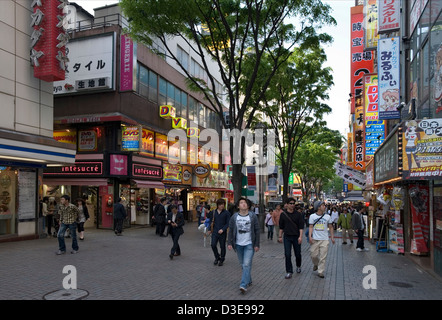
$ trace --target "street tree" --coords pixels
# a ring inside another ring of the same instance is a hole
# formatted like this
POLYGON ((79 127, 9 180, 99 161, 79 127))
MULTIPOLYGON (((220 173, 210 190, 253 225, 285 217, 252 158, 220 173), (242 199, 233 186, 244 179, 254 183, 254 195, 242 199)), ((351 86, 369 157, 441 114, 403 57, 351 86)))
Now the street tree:
MULTIPOLYGON (((271 123, 271 127, 275 130, 277 159, 282 169, 283 191, 288 190, 288 182, 290 173, 293 167, 298 148, 304 139, 313 133, 322 132, 321 129, 325 127, 326 123, 323 119, 324 115, 331 112, 331 108, 324 102, 328 99, 328 91, 333 84, 333 80, 330 67, 323 67, 326 57, 323 48, 318 45, 313 45, 308 48, 295 48, 293 54, 281 68, 272 80, 264 98, 261 103, 263 112, 267 115, 271 123)), ((283 192, 283 200, 286 201, 287 193, 283 192)))
MULTIPOLYGON (((263 99, 270 83, 282 64, 290 58, 295 47, 305 48, 329 40, 328 36, 317 32, 323 25, 337 24, 330 14, 331 7, 319 0, 141 0, 121 0, 120 5, 129 22, 128 32, 132 39, 150 46, 153 40, 159 41, 165 49, 166 55, 175 60, 187 77, 190 88, 203 94, 209 107, 217 114, 224 128, 228 128, 223 113, 227 110, 230 131, 249 128, 254 116, 257 105, 250 102, 252 95, 263 99), (172 37, 179 37, 188 44, 192 53, 198 56, 207 75, 207 79, 203 79, 191 73, 187 66, 183 66, 169 40, 172 37), (215 61, 218 67, 217 73, 221 76, 227 107, 223 103, 223 97, 216 88, 215 75, 207 68, 210 60, 215 61)), ((230 154, 232 158, 239 153, 241 160, 232 166, 232 180, 235 201, 241 196, 242 168, 244 151, 244 138, 236 148, 234 139, 230 138, 230 154)))

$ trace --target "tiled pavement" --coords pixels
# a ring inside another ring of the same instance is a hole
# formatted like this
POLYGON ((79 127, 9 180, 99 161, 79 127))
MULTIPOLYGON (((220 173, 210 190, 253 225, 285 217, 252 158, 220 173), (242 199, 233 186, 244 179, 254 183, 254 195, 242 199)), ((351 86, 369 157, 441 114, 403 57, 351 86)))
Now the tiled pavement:
MULTIPOLYGON (((376 252, 374 245, 366 241, 369 252, 356 252, 355 244, 342 245, 339 238, 333 246, 330 242, 325 278, 321 280, 312 269, 312 265, 308 251, 309 245, 305 240, 302 245, 302 272, 288 280, 284 279, 285 271, 282 244, 267 240, 265 232, 261 234, 261 250, 254 256, 252 274, 253 284, 245 295, 240 294, 238 289, 241 273, 235 251, 228 251, 224 267, 213 266, 213 254, 209 246, 204 247, 202 234, 197 230, 195 223, 186 223, 184 234, 180 240, 182 255, 171 260, 168 256, 172 243, 171 238, 161 238, 155 235, 154 228, 133 227, 125 230, 124 236, 118 237, 108 230, 86 229, 85 241, 79 243, 80 249, 78 254, 54 255, 59 246, 56 238, 49 238, 16 242, 0 243, 0 300, 43 300, 50 293, 63 289, 63 280, 68 274, 62 271, 66 265, 73 265, 77 272, 77 284, 81 297, 87 300, 281 300, 442 300, 442 279, 425 271, 407 257, 390 253, 376 252), (376 289, 364 289, 363 281, 366 276, 376 276, 369 283, 376 289), (369 272, 363 273, 364 266, 374 266, 369 272)), ((71 247, 71 239, 66 239, 67 248, 71 247)))

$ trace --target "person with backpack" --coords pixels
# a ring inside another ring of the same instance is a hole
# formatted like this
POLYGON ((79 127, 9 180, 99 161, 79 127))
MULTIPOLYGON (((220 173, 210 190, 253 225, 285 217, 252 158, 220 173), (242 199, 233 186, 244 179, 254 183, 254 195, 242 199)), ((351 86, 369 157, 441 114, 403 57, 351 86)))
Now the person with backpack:
POLYGON ((292 278, 293 271, 293 267, 291 259, 291 250, 293 246, 296 259, 296 272, 301 273, 301 264, 302 260, 301 253, 302 236, 304 227, 304 220, 299 210, 295 209, 296 201, 292 198, 288 198, 286 201, 287 207, 281 212, 279 223, 280 230, 279 231, 279 240, 283 240, 285 260, 286 274, 285 279, 289 279, 292 278))

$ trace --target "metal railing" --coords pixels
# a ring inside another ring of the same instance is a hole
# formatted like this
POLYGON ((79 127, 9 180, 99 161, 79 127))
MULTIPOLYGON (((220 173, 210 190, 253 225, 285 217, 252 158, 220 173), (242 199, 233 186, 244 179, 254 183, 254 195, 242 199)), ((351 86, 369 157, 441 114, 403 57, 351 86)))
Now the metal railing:
POLYGON ((117 14, 105 15, 107 16, 96 17, 92 19, 88 19, 76 22, 74 28, 68 28, 67 31, 69 33, 82 31, 111 26, 118 25, 121 27, 125 28, 129 27, 127 20, 122 14, 116 13, 117 14))

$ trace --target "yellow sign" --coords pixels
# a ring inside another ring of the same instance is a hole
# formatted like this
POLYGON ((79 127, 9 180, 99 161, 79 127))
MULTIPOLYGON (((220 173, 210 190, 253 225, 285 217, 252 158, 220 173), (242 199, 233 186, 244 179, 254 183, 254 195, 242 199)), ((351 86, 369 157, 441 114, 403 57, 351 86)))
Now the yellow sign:
POLYGON ((173 118, 172 121, 172 127, 176 129, 187 129, 187 120, 183 118, 179 117, 177 118, 173 118))
POLYGON ((160 117, 164 118, 165 119, 170 119, 175 118, 176 114, 176 110, 173 106, 167 105, 163 105, 161 106, 160 107, 160 117))
POLYGON ((195 137, 199 138, 200 133, 200 129, 191 127, 187 129, 187 137, 191 137, 189 138, 195 137))
POLYGON ((77 134, 76 130, 70 131, 60 131, 56 130, 54 131, 53 132, 53 137, 56 141, 64 143, 76 144, 77 138, 77 134))

